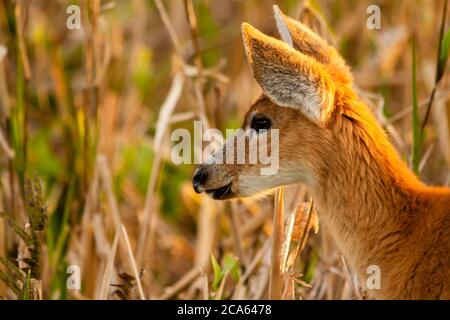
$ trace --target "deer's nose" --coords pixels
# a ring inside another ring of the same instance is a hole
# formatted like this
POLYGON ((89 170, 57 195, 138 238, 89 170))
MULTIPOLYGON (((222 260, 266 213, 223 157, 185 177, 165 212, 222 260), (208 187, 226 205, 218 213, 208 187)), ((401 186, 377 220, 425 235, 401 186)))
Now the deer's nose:
POLYGON ((208 177, 207 173, 202 167, 198 167, 194 173, 193 180, 193 186, 194 190, 198 193, 200 193, 204 190, 201 189, 201 185, 205 183, 207 181, 208 177))

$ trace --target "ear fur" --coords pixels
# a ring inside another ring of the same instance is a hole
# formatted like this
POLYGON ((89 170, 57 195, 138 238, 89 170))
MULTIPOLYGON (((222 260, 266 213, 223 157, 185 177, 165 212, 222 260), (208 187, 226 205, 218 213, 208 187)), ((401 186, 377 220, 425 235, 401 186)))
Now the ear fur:
POLYGON ((287 16, 282 12, 276 4, 273 7, 277 28, 282 39, 296 49, 305 54, 314 58, 321 63, 332 68, 331 72, 337 75, 335 78, 339 81, 347 83, 351 82, 352 80, 349 70, 345 62, 335 48, 327 44, 327 42, 302 23, 287 16))
POLYGON ((322 65, 313 58, 299 52, 282 41, 265 35, 249 24, 243 22, 242 31, 246 54, 254 77, 265 93, 272 101, 281 106, 294 108, 299 110, 311 120, 319 124, 325 121, 331 112, 333 106, 335 87, 330 77, 322 65))

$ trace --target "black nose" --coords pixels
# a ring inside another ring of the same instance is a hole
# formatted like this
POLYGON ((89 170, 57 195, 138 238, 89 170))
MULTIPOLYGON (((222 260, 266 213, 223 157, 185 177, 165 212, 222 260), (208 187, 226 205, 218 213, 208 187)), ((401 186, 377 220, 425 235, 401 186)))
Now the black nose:
POLYGON ((197 169, 194 174, 193 179, 193 186, 194 190, 198 193, 201 193, 201 190, 199 190, 199 186, 205 183, 208 177, 206 171, 201 168, 197 168, 197 169))

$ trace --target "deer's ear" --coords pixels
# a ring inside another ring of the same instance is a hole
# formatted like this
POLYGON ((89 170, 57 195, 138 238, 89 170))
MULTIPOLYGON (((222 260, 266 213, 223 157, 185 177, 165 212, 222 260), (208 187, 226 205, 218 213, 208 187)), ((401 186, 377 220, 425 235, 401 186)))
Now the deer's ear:
POLYGON ((351 74, 343 59, 334 47, 328 45, 326 41, 315 33, 309 28, 300 22, 289 17, 282 13, 278 6, 274 4, 273 9, 277 28, 282 39, 299 51, 309 56, 313 57, 322 64, 329 66, 333 68, 332 72, 338 75, 339 80, 343 82, 351 82, 351 74))
POLYGON ((268 97, 275 103, 281 106, 294 108, 299 110, 311 120, 317 123, 323 123, 332 111, 335 87, 323 66, 312 58, 297 51, 284 42, 265 35, 245 22, 242 26, 242 31, 246 54, 254 77, 268 97))

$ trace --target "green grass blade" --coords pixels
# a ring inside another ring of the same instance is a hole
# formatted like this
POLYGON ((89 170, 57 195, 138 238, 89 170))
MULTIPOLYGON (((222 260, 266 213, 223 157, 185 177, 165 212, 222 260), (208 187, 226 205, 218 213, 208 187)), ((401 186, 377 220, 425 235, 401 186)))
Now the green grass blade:
POLYGON ((221 280, 222 280, 222 274, 220 266, 212 253, 211 254, 211 262, 214 274, 213 284, 212 285, 213 290, 215 291, 217 290, 221 280))
POLYGON ((21 291, 18 298, 20 300, 30 300, 31 281, 31 273, 32 272, 28 271, 27 277, 26 277, 21 291))
POLYGON ((8 288, 9 287, 14 293, 14 294, 19 295, 20 293, 20 289, 16 282, 11 276, 4 272, 5 271, 0 270, 0 281, 4 282, 8 288))
POLYGON ((445 68, 447 60, 449 54, 450 38, 450 29, 444 36, 446 21, 448 4, 448 0, 445 0, 442 15, 439 37, 438 51, 437 64, 436 76, 435 83, 437 83, 441 80, 444 73, 445 68))
POLYGON ((450 30, 448 30, 442 40, 442 44, 439 56, 438 68, 437 73, 437 80, 440 81, 443 76, 446 66, 448 58, 450 51, 450 30))
POLYGON ((412 90, 413 110, 412 119, 413 137, 411 157, 412 167, 414 173, 419 174, 419 169, 420 157, 422 146, 422 134, 418 104, 417 89, 416 68, 417 70, 416 55, 416 46, 415 39, 413 36, 412 43, 412 90))

